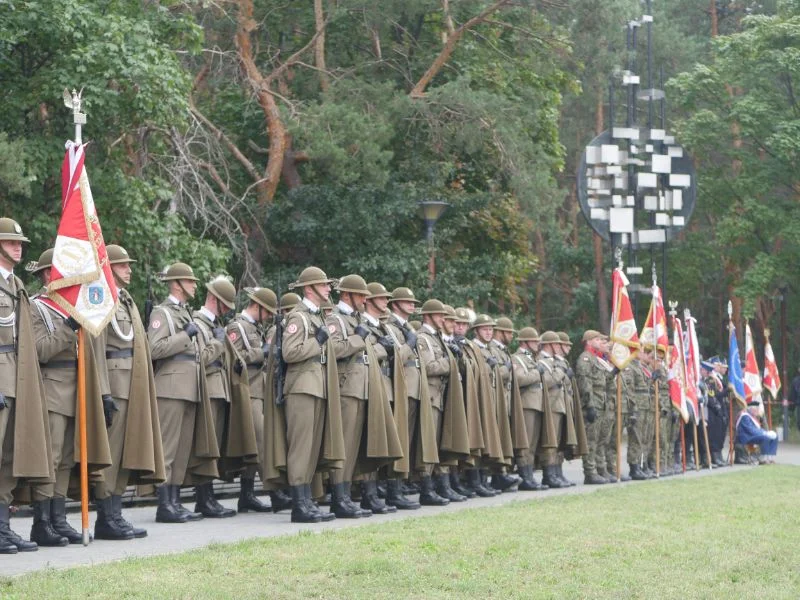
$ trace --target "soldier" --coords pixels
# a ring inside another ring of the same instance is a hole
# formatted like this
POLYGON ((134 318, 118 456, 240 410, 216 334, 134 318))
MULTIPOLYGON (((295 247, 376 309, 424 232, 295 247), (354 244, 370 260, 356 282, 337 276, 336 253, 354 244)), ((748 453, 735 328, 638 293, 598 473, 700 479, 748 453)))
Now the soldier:
POLYGON ((579 357, 576 366, 576 376, 584 417, 588 448, 588 452, 583 458, 584 483, 591 485, 605 484, 609 482, 597 472, 605 470, 607 441, 611 436, 611 425, 613 420, 607 411, 607 375, 612 369, 611 364, 606 360, 607 338, 596 330, 588 330, 583 333, 584 350, 579 357))
POLYGON ((153 310, 148 332, 155 375, 155 387, 158 399, 158 412, 161 428, 165 470, 165 483, 157 487, 158 503, 156 521, 166 523, 181 523, 202 519, 203 514, 191 512, 180 503, 180 488, 186 476, 193 445, 196 415, 202 400, 199 384, 200 369, 199 364, 200 356, 197 338, 199 328, 192 318, 188 303, 195 295, 198 280, 189 265, 178 262, 169 266, 160 278, 167 283, 169 293, 168 298, 153 310))
MULTIPOLYGON (((9 218, 0 218, 0 322, 0 421, 0 554, 36 551, 39 546, 33 541, 26 541, 11 529, 9 506, 13 499, 12 492, 22 477, 53 478, 53 466, 50 461, 46 430, 48 426, 46 403, 43 393, 31 322, 31 305, 22 281, 14 274, 13 269, 21 261, 23 244, 29 242, 18 223, 9 218), (14 452, 16 436, 25 437, 28 448, 34 449, 24 455, 14 452), (22 398, 31 409, 21 412, 17 411, 17 398, 22 398)), ((67 541, 48 527, 47 540, 61 545, 67 541)), ((49 259, 46 250, 43 258, 49 259)))
POLYGON ((716 356, 700 363, 708 401, 708 418, 707 423, 710 448, 714 467, 725 467, 728 463, 721 457, 727 432, 729 415, 727 403, 728 391, 724 384, 723 376, 728 367, 716 356))
POLYGON ((577 484, 565 478, 563 472, 563 463, 566 453, 571 459, 584 456, 588 450, 587 446, 584 420, 579 398, 577 394, 577 384, 575 380, 575 374, 567 358, 569 354, 572 344, 566 332, 556 332, 561 343, 554 345, 556 364, 559 369, 563 372, 564 394, 567 412, 566 421, 566 433, 564 441, 564 448, 559 454, 559 476, 573 486, 577 484))
POLYGON ((660 457, 659 476, 669 476, 673 474, 672 470, 673 458, 671 454, 675 428, 674 429, 671 417, 673 413, 671 400, 669 394, 667 373, 663 359, 663 350, 659 348, 656 356, 651 352, 647 352, 648 365, 652 372, 650 384, 651 388, 651 398, 653 398, 653 431, 648 434, 649 445, 648 464, 648 470, 654 471, 656 462, 655 443, 655 419, 659 419, 659 430, 658 434, 660 457), (655 415, 655 387, 658 383, 659 397, 658 395, 658 413, 655 415))
MULTIPOLYGON (((257 472, 263 482, 264 478, 262 465, 264 441, 264 403, 266 392, 266 382, 265 363, 271 347, 265 338, 264 327, 277 313, 278 309, 277 297, 273 291, 267 288, 245 288, 249 303, 226 327, 227 335, 239 359, 234 363, 234 369, 238 371, 246 370, 249 383, 249 392, 254 430, 259 456, 258 464, 248 466, 240 479, 240 495, 237 506, 238 512, 268 512, 272 507, 261 502, 255 495, 255 476, 257 472)), ((278 504, 287 504, 279 499, 278 504)))
POLYGON ((285 316, 287 314, 297 306, 301 302, 301 298, 298 294, 291 292, 287 292, 281 296, 280 303, 280 314, 285 316))
POLYGON ((119 300, 114 316, 97 340, 96 349, 102 390, 113 397, 111 425, 108 430, 112 464, 103 473, 103 480, 95 484, 94 492, 97 515, 94 534, 97 539, 119 540, 146 537, 148 532, 131 524, 122 517, 122 497, 131 479, 137 482, 162 483, 164 479, 164 463, 157 403, 152 391, 154 387, 152 364, 144 327, 133 299, 126 289, 131 279, 131 263, 135 262, 120 245, 108 245, 106 249, 113 276, 119 290, 119 300))
POLYGON ((628 434, 627 460, 629 465, 629 477, 634 480, 645 480, 650 477, 642 470, 640 465, 646 449, 646 429, 644 413, 650 402, 648 381, 649 377, 638 357, 633 359, 621 371, 623 394, 623 418, 628 434))
POLYGON ((518 334, 519 348, 512 358, 513 367, 518 383, 522 397, 526 429, 528 436, 528 449, 522 452, 517 461, 518 469, 523 479, 518 488, 523 491, 540 491, 550 488, 536 481, 534 474, 536 454, 542 440, 542 431, 549 425, 545 420, 543 396, 543 382, 542 375, 537 368, 536 358, 539 348, 539 335, 534 327, 523 327, 518 334))
MULTIPOLYGON (((441 460, 442 417, 445 405, 444 393, 450 376, 450 361, 449 354, 439 333, 443 329, 446 310, 439 300, 429 299, 421 307, 423 322, 418 332, 418 348, 420 359, 424 364, 427 376, 428 390, 433 412, 433 425, 441 460)), ((423 477, 419 501, 423 505, 441 506, 449 504, 450 501, 463 501, 467 499, 449 488, 449 475, 447 466, 439 464, 431 470, 428 466, 423 477), (441 496, 435 488, 430 473, 435 473, 438 489, 445 491, 446 496, 441 496), (446 493, 447 488, 451 493, 446 493)))
MULTIPOLYGON (((424 477, 426 465, 438 464, 438 451, 433 424, 433 415, 425 365, 420 359, 417 333, 408 319, 416 312, 419 301, 408 287, 399 287, 394 289, 388 303, 391 312, 388 322, 390 330, 400 333, 406 342, 399 350, 403 361, 408 403, 409 470, 424 477)), ((387 484, 387 503, 402 508, 395 500, 403 495, 402 489, 390 480, 387 484)))
MULTIPOLYGON (((403 493, 401 483, 402 479, 408 476, 413 467, 412 444, 416 442, 413 435, 418 411, 420 379, 419 362, 416 352, 417 335, 405 325, 405 319, 400 315, 387 312, 389 303, 394 298, 381 283, 372 282, 367 285, 370 292, 366 302, 367 313, 373 317, 387 316, 381 327, 391 338, 394 344, 394 359, 392 363, 392 375, 387 391, 393 398, 395 423, 398 433, 404 433, 400 437, 403 447, 404 458, 394 463, 387 471, 387 483, 386 504, 400 510, 415 510, 420 508, 421 504, 406 497, 403 493), (395 397, 396 391, 404 394, 404 398, 395 397)), ((408 303, 413 311, 416 301, 410 292, 411 299, 408 303)))
POLYGON ((557 447, 545 449, 540 456, 544 472, 542 483, 552 488, 570 487, 571 483, 559 475, 560 460, 557 449, 562 446, 566 429, 566 422, 567 410, 564 380, 566 376, 564 372, 557 367, 555 356, 556 352, 556 346, 561 344, 557 334, 552 331, 546 331, 540 337, 540 350, 537 365, 541 373, 545 398, 550 404, 556 436, 557 447))
MULTIPOLYGON (((512 340, 515 332, 512 321, 506 317, 499 317, 496 321, 493 331, 493 338, 489 345, 492 355, 497 362, 497 368, 501 376, 502 394, 505 404, 505 417, 501 417, 502 407, 498 414, 498 419, 508 417, 512 411, 512 378, 513 374, 511 358, 508 347, 512 340)), ((492 486, 501 491, 516 491, 520 480, 518 476, 508 474, 506 466, 495 470, 492 476, 492 486)), ((527 439, 521 444, 512 436, 511 444, 512 450, 507 457, 511 462, 514 453, 513 448, 526 445, 527 439)), ((505 427, 505 423, 499 423, 501 430, 505 427)))
POLYGON ((287 316, 282 343, 283 358, 287 365, 284 389, 286 396, 286 439, 287 445, 286 468, 293 504, 291 520, 295 522, 319 522, 335 519, 335 513, 322 513, 311 498, 311 483, 317 469, 325 466, 323 461, 341 469, 344 458, 344 446, 338 390, 338 374, 334 352, 320 307, 329 297, 333 281, 317 266, 304 269, 292 287, 302 289, 303 299, 287 316), (327 430, 330 447, 326 448, 323 442, 327 430), (337 409, 340 414, 329 414, 337 409))
MULTIPOLYGON (((75 461, 74 449, 75 421, 77 409, 77 347, 79 323, 65 312, 51 299, 42 295, 33 298, 32 325, 47 403, 55 483, 35 484, 32 489, 33 496, 34 520, 30 539, 42 546, 63 546, 65 538, 69 544, 82 544, 82 534, 74 529, 66 520, 66 498, 75 461)), ((113 398, 108 394, 102 394, 98 377, 92 339, 87 336, 85 348, 87 381, 86 396, 87 422, 110 425, 113 413, 113 398)), ((99 427, 89 439, 88 454, 91 473, 109 465, 110 453, 106 428, 99 427)), ((46 268, 38 273, 44 282, 50 282, 50 269, 46 268)))

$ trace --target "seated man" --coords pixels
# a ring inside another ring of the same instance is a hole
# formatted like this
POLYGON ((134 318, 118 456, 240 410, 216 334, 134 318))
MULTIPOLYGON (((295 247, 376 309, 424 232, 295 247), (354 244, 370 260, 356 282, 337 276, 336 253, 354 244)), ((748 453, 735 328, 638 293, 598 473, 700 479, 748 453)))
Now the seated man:
POLYGON ((776 431, 767 431, 761 428, 758 418, 760 403, 757 401, 750 401, 747 406, 747 410, 741 412, 736 424, 736 434, 737 442, 743 445, 758 444, 761 449, 761 456, 759 460, 759 464, 774 464, 778 444, 776 431))

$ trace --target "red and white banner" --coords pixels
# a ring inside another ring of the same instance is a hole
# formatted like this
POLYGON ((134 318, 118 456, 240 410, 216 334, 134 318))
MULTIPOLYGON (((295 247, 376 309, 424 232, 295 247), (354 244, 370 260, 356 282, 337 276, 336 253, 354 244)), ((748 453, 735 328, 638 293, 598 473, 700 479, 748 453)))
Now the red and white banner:
POLYGON ((621 370, 635 357, 640 346, 637 327, 634 318, 629 296, 627 290, 628 281, 622 270, 618 268, 613 271, 612 277, 613 291, 612 320, 610 331, 611 348, 609 354, 609 358, 616 367, 621 370))
POLYGON ((641 348, 652 348, 656 345, 659 351, 666 353, 669 345, 666 316, 659 286, 653 286, 653 295, 649 312, 640 337, 641 348))
POLYGON ((774 355, 772 347, 768 337, 767 336, 765 347, 765 365, 763 377, 763 387, 769 391, 774 399, 778 400, 778 393, 781 387, 781 381, 777 364, 774 355))
POLYGON ((118 296, 118 291, 113 278, 99 221, 93 200, 84 164, 84 145, 68 142, 62 169, 62 213, 53 254, 50 282, 48 286, 48 300, 74 319, 93 336, 98 336, 113 316, 118 296))
POLYGON ((684 422, 688 423, 690 417, 687 409, 686 392, 686 383, 685 362, 683 350, 683 342, 682 329, 680 323, 677 318, 673 318, 673 344, 670 348, 668 371, 668 382, 670 399, 675 410, 679 412, 684 422))
POLYGON ((686 368, 686 382, 687 398, 694 409, 695 417, 699 423, 698 402, 701 395, 699 383, 701 379, 700 368, 700 356, 698 342, 695 325, 696 320, 688 315, 688 310, 685 317, 686 323, 686 342, 685 346, 686 368))
POLYGON ((759 411, 759 415, 763 416, 764 410, 762 396, 762 386, 760 376, 760 372, 757 363, 753 341, 752 334, 749 323, 745 323, 745 363, 743 377, 746 403, 752 401, 756 401, 760 404, 759 411))

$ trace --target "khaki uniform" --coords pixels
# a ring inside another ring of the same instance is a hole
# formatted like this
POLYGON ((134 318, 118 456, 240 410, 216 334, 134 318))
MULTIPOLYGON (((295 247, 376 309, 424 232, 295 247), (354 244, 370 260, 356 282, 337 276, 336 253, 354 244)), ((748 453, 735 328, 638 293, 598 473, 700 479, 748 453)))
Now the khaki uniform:
POLYGON ((228 370, 227 357, 225 351, 225 343, 214 338, 214 331, 219 325, 218 321, 209 317, 203 310, 193 312, 193 321, 199 326, 199 332, 196 339, 200 348, 200 354, 205 367, 207 393, 210 400, 212 419, 218 447, 221 453, 225 453, 223 441, 226 433, 227 416, 231 399, 230 384, 228 377, 228 370))
POLYGON ((511 404, 511 388, 512 366, 511 357, 508 352, 506 346, 498 341, 493 339, 488 345, 489 352, 498 362, 498 368, 501 376, 503 389, 505 394, 506 410, 506 414, 510 414, 511 404))
MULTIPOLYGON (((543 386, 547 391, 547 397, 550 404, 557 441, 557 447, 561 447, 563 434, 565 427, 567 392, 564 382, 567 378, 562 369, 557 368, 555 358, 543 350, 539 355, 537 363, 542 366, 542 380, 543 386)), ((543 466, 558 465, 558 449, 545 449, 541 454, 543 466)), ((570 395, 569 402, 573 401, 570 395)))
POLYGON ((405 377, 408 402, 408 434, 409 446, 407 450, 409 458, 410 469, 414 469, 417 462, 417 437, 420 431, 418 426, 421 384, 420 362, 416 351, 405 343, 404 331, 408 324, 401 323, 393 313, 384 324, 387 332, 395 340, 395 361, 401 361, 403 365, 403 372, 405 377))
POLYGON ((325 322, 335 349, 339 378, 343 430, 345 445, 345 457, 344 468, 332 471, 330 479, 333 484, 352 481, 361 444, 367 412, 367 402, 369 395, 369 384, 368 361, 366 351, 367 342, 353 332, 360 322, 356 313, 347 314, 337 307, 325 322))
POLYGON ((154 367, 154 375, 163 447, 166 479, 165 483, 171 485, 181 485, 185 478, 192 448, 197 407, 200 401, 199 368, 200 353, 198 342, 189 337, 184 328, 192 319, 189 309, 168 300, 155 308, 151 316, 148 333, 154 367))
POLYGON ((534 466, 536 452, 541 438, 543 421, 543 379, 537 367, 535 358, 529 350, 521 348, 512 356, 512 364, 519 387, 522 399, 526 430, 529 442, 528 449, 519 456, 517 463, 521 466, 534 466))
POLYGON ((0 290, 0 391, 5 397, 6 408, 0 411, 0 504, 10 504, 12 500, 12 491, 16 484, 16 479, 13 475, 13 460, 16 394, 17 362, 16 346, 17 342, 17 325, 15 313, 16 301, 8 292, 14 294, 24 286, 17 277, 12 275, 8 281, 0 281, 0 285, 8 291, 0 290))
POLYGON ((326 366, 328 358, 325 346, 321 346, 314 337, 318 329, 325 326, 321 310, 312 311, 305 303, 300 303, 286 317, 282 343, 283 358, 287 365, 284 387, 286 399, 285 410, 287 430, 287 478, 290 486, 310 485, 320 456, 326 413, 326 366))
POLYGON ((588 454, 583 457, 584 475, 598 474, 606 471, 606 460, 614 460, 613 456, 606 456, 606 445, 612 434, 613 420, 612 404, 607 400, 607 379, 612 367, 608 362, 587 350, 580 355, 576 364, 576 378, 583 411, 588 447, 588 454), (595 420, 591 424, 585 417, 590 408, 595 412, 595 420))
POLYGON ((264 343, 264 336, 262 328, 245 315, 240 312, 227 327, 227 334, 237 354, 243 361, 248 374, 250 398, 252 407, 252 415, 259 455, 258 466, 251 465, 246 468, 243 477, 253 479, 257 471, 263 481, 263 471, 262 467, 264 442, 264 401, 266 393, 266 378, 264 353, 262 348, 264 343))
MULTIPOLYGON (((430 399, 433 410, 433 424, 437 445, 441 442, 442 422, 442 416, 444 408, 444 395, 450 374, 450 360, 449 355, 439 334, 433 331, 427 324, 423 324, 418 333, 418 343, 417 348, 420 360, 425 364, 430 399)), ((449 472, 447 467, 439 466, 435 468, 441 473, 449 472)), ((430 472, 430 466, 425 471, 430 472)))

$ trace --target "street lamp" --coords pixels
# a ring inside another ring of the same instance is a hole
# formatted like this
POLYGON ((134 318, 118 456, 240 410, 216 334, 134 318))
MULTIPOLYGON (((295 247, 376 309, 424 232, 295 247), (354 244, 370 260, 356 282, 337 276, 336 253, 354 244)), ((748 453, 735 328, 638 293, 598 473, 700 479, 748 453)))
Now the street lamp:
POLYGON ((432 290, 435 277, 435 259, 434 230, 435 224, 449 205, 446 201, 421 201, 417 203, 419 212, 423 219, 426 227, 426 239, 428 243, 430 256, 429 261, 429 278, 428 289, 432 290))

